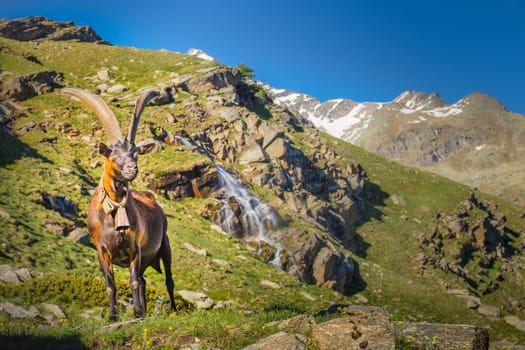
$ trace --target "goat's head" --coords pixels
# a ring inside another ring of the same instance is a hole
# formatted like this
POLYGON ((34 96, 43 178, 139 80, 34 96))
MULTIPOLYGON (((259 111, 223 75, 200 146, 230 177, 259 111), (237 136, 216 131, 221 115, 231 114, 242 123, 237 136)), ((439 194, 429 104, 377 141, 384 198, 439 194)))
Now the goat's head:
POLYGON ((99 153, 106 158, 106 166, 105 171, 112 177, 120 181, 132 181, 136 176, 138 172, 137 157, 140 150, 135 144, 135 138, 140 117, 146 105, 151 99, 160 93, 152 90, 147 91, 137 99, 131 120, 127 137, 123 137, 117 120, 114 114, 102 98, 84 90, 73 88, 66 88, 61 91, 75 96, 88 105, 93 110, 100 120, 107 134, 109 146, 103 143, 99 143, 99 153))

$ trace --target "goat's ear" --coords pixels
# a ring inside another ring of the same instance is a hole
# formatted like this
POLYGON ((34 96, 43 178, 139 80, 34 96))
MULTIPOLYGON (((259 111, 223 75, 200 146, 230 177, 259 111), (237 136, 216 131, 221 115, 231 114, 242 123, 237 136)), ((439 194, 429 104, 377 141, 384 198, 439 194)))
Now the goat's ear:
POLYGON ((99 146, 99 154, 103 155, 104 157, 108 158, 111 153, 111 149, 104 144, 105 143, 100 143, 99 146))

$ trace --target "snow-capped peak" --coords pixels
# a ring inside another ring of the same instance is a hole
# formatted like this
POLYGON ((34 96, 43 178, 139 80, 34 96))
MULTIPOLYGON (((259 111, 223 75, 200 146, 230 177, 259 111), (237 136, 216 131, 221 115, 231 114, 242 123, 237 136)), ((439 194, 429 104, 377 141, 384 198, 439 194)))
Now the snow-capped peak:
POLYGON ((394 103, 400 104, 407 108, 411 110, 418 111, 433 110, 431 109, 442 108, 448 106, 446 102, 442 100, 438 94, 434 93, 428 94, 424 92, 412 91, 405 91, 391 102, 394 103))
POLYGON ((187 52, 188 55, 190 55, 198 57, 207 61, 213 62, 217 62, 219 61, 215 58, 209 55, 205 52, 203 50, 192 48, 190 48, 187 52))

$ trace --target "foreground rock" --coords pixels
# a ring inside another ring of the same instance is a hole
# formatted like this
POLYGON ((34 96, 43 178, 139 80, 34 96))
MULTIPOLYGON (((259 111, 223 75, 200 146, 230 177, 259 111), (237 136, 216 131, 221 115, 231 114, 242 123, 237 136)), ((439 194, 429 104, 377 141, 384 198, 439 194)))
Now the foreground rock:
POLYGON ((192 305, 198 309, 206 310, 212 308, 215 302, 205 294, 191 291, 181 290, 177 292, 184 300, 192 305))
POLYGON ((434 324, 422 322, 400 322, 395 324, 396 335, 406 343, 412 346, 416 346, 423 349, 454 349, 477 350, 489 350, 489 340, 488 329, 476 326, 466 325, 434 324))
POLYGON ((280 332, 267 337, 257 343, 244 348, 244 350, 273 350, 277 349, 286 350, 306 350, 309 348, 306 344, 307 340, 305 336, 297 334, 293 334, 285 332, 280 332))
POLYGON ((395 350, 395 336, 393 327, 390 322, 390 314, 385 310, 380 308, 368 307, 348 307, 345 311, 347 315, 313 326, 312 331, 312 338, 315 345, 321 350, 352 349, 368 349, 395 350))

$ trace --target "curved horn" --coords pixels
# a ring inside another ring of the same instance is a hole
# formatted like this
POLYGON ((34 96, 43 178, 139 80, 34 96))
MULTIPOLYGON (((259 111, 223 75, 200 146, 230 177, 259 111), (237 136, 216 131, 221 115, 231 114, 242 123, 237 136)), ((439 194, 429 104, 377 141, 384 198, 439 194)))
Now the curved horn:
POLYGON ((139 97, 136 101, 135 107, 132 116, 128 134, 127 139, 130 143, 134 143, 140 117, 145 107, 150 100, 160 94, 158 91, 152 90, 148 90, 139 97))
POLYGON ((107 134, 108 140, 110 144, 123 139, 121 131, 117 120, 114 114, 102 98, 85 90, 74 88, 64 88, 62 91, 77 97, 91 108, 99 118, 107 134))

